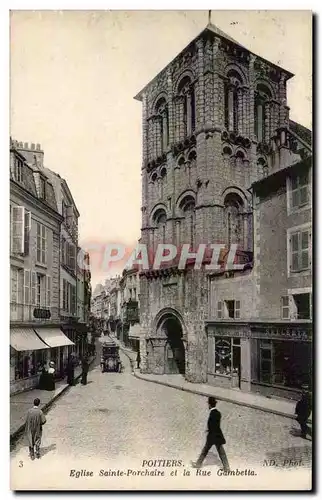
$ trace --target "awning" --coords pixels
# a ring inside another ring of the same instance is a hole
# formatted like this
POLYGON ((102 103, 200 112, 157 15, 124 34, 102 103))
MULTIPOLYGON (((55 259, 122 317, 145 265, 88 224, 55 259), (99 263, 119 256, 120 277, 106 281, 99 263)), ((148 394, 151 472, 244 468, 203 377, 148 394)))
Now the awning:
POLYGON ((135 324, 130 326, 128 337, 131 338, 135 339, 139 339, 141 335, 141 325, 138 323, 135 324))
POLYGON ((10 345, 17 351, 30 351, 35 350, 48 349, 49 347, 40 339, 32 328, 10 328, 10 345))
POLYGON ((75 345, 60 329, 56 328, 57 329, 45 328, 35 328, 35 330, 42 340, 52 348, 56 347, 72 345, 75 345))

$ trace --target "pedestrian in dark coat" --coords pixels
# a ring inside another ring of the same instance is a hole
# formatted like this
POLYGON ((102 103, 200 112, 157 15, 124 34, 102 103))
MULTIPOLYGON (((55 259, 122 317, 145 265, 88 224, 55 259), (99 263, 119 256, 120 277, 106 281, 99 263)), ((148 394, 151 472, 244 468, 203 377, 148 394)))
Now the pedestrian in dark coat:
POLYGON ((297 415, 296 419, 300 425, 301 429, 301 437, 306 438, 306 434, 311 434, 311 431, 307 425, 308 420, 312 410, 311 398, 308 389, 308 387, 304 386, 301 398, 296 404, 295 413, 297 415))
POLYGON ((34 407, 28 410, 25 425, 25 430, 28 441, 30 457, 33 461, 36 453, 36 458, 40 458, 40 447, 42 435, 42 427, 46 422, 46 418, 42 411, 39 407, 40 401, 38 397, 34 401, 34 407))
POLYGON ((71 386, 75 385, 74 384, 74 372, 75 364, 74 359, 72 355, 69 355, 68 361, 67 364, 67 383, 71 386))
POLYGON ((87 377, 89 369, 89 361, 88 356, 89 355, 85 354, 82 359, 82 369, 81 384, 86 385, 87 383, 87 377))
POLYGON ((221 417, 221 413, 215 408, 217 403, 216 399, 213 397, 208 397, 208 404, 210 411, 208 421, 207 437, 206 442, 197 461, 196 462, 192 462, 192 466, 196 468, 200 468, 209 451, 213 445, 216 447, 217 451, 222 462, 224 471, 230 471, 228 460, 223 446, 226 442, 220 426, 221 417))
POLYGON ((137 353, 137 359, 136 357, 137 365, 137 369, 141 368, 140 367, 140 363, 141 359, 140 354, 140 350, 138 350, 137 353))

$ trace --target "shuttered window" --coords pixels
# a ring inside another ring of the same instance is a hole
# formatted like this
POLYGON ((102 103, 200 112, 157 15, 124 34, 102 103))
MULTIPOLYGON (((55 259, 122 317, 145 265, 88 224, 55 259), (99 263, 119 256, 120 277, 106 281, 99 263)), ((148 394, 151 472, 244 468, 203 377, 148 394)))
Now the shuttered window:
POLYGON ((43 225, 39 223, 37 223, 37 262, 39 263, 46 264, 47 262, 47 228, 43 225))
POLYGON ((24 207, 20 206, 12 206, 12 225, 11 229, 12 239, 12 254, 24 254, 24 235, 25 211, 24 207))
POLYGON ((32 272, 31 275, 31 303, 32 305, 36 305, 36 294, 37 278, 37 274, 36 272, 32 272))
POLYGON ((31 275, 30 270, 24 270, 24 303, 25 305, 29 305, 30 303, 30 297, 31 279, 31 275))
POLYGON ((310 242, 311 234, 309 230, 303 231, 298 231, 291 234, 290 239, 290 265, 291 271, 295 272, 304 270, 309 269, 310 265, 310 242))
POLYGON ((51 285, 52 281, 51 276, 46 275, 46 307, 49 308, 51 307, 51 285))
POLYGON ((222 301, 218 301, 217 306, 217 317, 218 319, 222 319, 223 317, 222 304, 223 306, 222 301))

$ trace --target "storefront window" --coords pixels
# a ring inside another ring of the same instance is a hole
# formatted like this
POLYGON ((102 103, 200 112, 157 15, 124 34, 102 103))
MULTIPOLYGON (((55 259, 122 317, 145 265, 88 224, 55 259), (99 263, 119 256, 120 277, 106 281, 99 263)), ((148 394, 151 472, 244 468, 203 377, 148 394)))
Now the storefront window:
POLYGON ((15 356, 15 380, 24 379, 36 375, 40 372, 46 361, 46 350, 39 350, 35 351, 27 351, 17 352, 15 356))
POLYGON ((264 383, 283 386, 293 388, 299 388, 304 384, 311 384, 311 378, 310 368, 311 364, 311 345, 306 342, 278 341, 260 341, 260 381, 264 383))
POLYGON ((215 337, 215 373, 226 375, 239 375, 240 371, 240 338, 223 338, 215 337))

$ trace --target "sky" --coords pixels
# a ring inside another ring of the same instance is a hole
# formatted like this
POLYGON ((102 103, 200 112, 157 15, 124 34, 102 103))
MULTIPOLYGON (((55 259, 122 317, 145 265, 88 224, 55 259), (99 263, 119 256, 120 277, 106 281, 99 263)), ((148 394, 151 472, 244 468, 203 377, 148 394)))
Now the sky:
MULTIPOLYGON (((25 142, 40 143, 45 153, 45 165, 66 179, 80 213, 79 225, 80 243, 83 247, 92 243, 106 244, 115 242, 133 246, 140 236, 141 216, 141 164, 142 158, 141 103, 132 98, 194 38, 204 29, 208 21, 208 11, 115 11, 12 11, 10 29, 10 133, 13 138, 25 142)), ((312 127, 312 55, 311 15, 309 11, 212 11, 211 22, 255 53, 295 74, 288 84, 288 104, 291 108, 290 117, 308 128, 312 127)), ((92 283, 94 287, 110 273, 100 267, 92 256, 92 283)))

